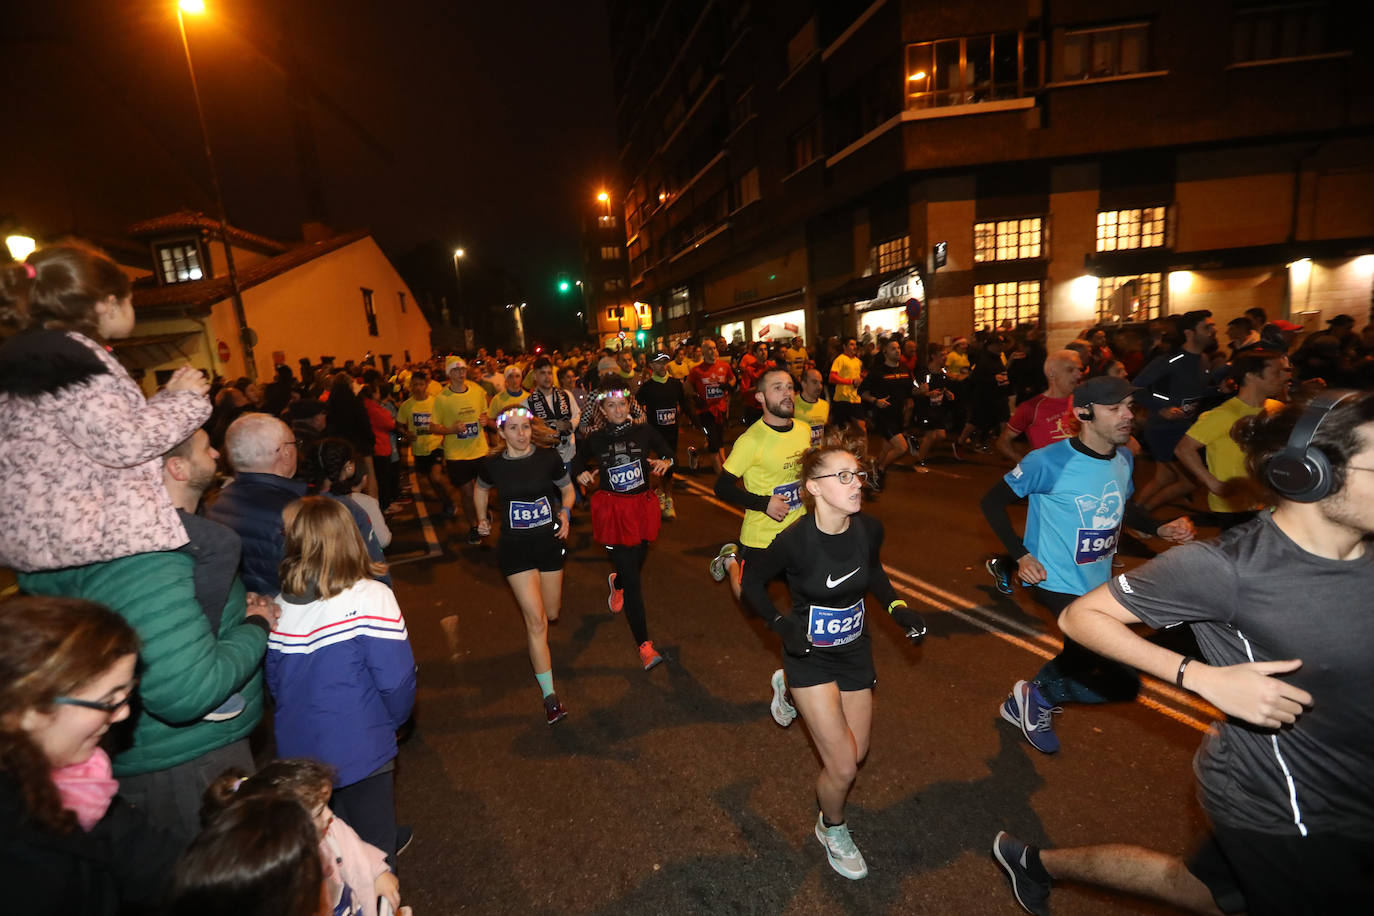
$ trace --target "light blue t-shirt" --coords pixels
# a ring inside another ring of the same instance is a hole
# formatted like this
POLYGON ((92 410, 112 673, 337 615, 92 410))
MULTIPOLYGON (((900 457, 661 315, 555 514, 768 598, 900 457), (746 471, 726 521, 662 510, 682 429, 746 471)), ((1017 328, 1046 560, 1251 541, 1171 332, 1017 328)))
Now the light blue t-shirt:
POLYGON ((1129 450, 1117 448, 1111 457, 1091 456, 1074 447, 1075 440, 1064 439, 1028 453, 1004 479, 1015 495, 1030 498, 1024 545, 1046 569, 1047 579, 1039 585, 1046 590, 1078 596, 1108 581, 1111 573, 1111 558, 1115 553, 1126 503, 1133 491, 1132 476, 1133 458, 1129 450))

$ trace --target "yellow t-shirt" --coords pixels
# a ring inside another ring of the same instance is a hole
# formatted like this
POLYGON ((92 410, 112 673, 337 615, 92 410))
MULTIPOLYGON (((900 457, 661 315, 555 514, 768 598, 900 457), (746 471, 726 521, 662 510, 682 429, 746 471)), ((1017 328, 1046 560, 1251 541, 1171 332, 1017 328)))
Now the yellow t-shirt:
POLYGON ((429 379, 427 389, 427 397, 432 399, 438 397, 447 388, 444 384, 434 379, 429 379))
POLYGON ((808 357, 808 354, 805 348, 787 348, 784 353, 789 373, 796 379, 800 379, 808 357))
POLYGON ((435 402, 432 418, 444 427, 460 425, 459 432, 443 436, 444 456, 446 460, 468 460, 484 457, 488 452, 487 441, 482 428, 481 417, 487 414, 488 402, 485 392, 479 385, 469 382, 464 392, 458 394, 446 386, 435 402))
POLYGON ((489 417, 496 418, 501 412, 509 407, 523 405, 528 401, 529 392, 525 391, 518 395, 511 395, 506 389, 502 389, 490 400, 489 409, 489 417))
POLYGON ((430 434, 428 430, 434 407, 434 398, 430 397, 419 401, 409 397, 402 403, 397 413, 397 424, 405 429, 414 437, 411 446, 413 455, 417 457, 427 456, 442 445, 443 436, 430 434))
POLYGON ((824 427, 828 423, 830 410, 830 402, 822 398, 813 403, 809 403, 798 394, 794 400, 794 418, 802 423, 808 424, 810 428, 810 444, 814 446, 819 444, 823 434, 824 427))
MULTIPOLYGON (((1248 477, 1243 450, 1229 435, 1233 425, 1241 418, 1254 415, 1265 409, 1275 409, 1283 405, 1270 399, 1263 407, 1253 407, 1244 403, 1239 397, 1233 397, 1214 409, 1203 412, 1186 434, 1206 448, 1206 464, 1210 473, 1222 482, 1248 477)), ((1258 508, 1246 499, 1227 499, 1209 491, 1208 496, 1209 510, 1217 512, 1243 512, 1258 508)))
POLYGON ((765 549, 780 531, 806 511, 801 503, 800 458, 810 443, 811 431, 806 423, 794 420, 791 429, 784 433, 777 432, 760 419, 754 423, 739 437, 724 464, 724 470, 741 479, 746 491, 757 494, 778 494, 787 499, 791 509, 782 521, 775 521, 763 511, 746 510, 739 541, 745 546, 765 549))
POLYGON ((970 371, 971 363, 966 354, 962 354, 951 349, 946 355, 945 366, 946 373, 952 377, 957 379, 967 375, 970 371))
POLYGON ((680 380, 685 378, 695 364, 688 360, 679 363, 675 360, 668 363, 667 368, 667 373, 672 377, 680 380))
POLYGON ((842 401, 850 403, 860 403, 861 399, 857 390, 857 384, 861 377, 863 369, 860 359, 841 354, 833 361, 830 372, 840 377, 853 380, 855 385, 836 384, 833 397, 835 401, 842 401))

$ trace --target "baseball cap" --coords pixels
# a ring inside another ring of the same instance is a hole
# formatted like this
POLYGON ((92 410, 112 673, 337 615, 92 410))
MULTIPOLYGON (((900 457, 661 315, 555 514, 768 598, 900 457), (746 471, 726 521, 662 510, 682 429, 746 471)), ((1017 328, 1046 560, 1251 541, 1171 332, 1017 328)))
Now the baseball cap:
POLYGON ((671 362, 673 357, 669 354, 665 353, 657 353, 651 358, 651 362, 656 363, 664 363, 671 362))
POLYGON ((1097 376, 1084 381, 1073 392, 1073 407, 1087 407, 1094 404, 1118 404, 1134 393, 1143 389, 1132 385, 1125 379, 1112 376, 1097 376))
POLYGON ((457 356, 448 356, 445 361, 445 372, 446 374, 457 368, 466 368, 467 364, 465 360, 457 356))

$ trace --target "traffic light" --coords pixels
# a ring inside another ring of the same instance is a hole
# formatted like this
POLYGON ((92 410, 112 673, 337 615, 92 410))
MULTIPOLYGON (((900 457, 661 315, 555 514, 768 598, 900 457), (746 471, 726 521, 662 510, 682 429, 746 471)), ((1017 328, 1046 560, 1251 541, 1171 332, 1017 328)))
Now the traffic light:
POLYGON ((566 294, 572 289, 572 283, 570 277, 565 271, 557 275, 556 287, 560 294, 566 294))
POLYGON ((636 333, 636 340, 637 344, 642 345, 646 342, 647 335, 645 331, 641 330, 636 333))

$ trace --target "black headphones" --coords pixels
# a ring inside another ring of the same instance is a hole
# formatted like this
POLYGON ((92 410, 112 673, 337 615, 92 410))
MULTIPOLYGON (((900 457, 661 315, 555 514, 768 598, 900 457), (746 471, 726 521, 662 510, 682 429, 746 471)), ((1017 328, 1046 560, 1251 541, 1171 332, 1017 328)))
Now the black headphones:
POLYGON ((1090 403, 1084 408, 1076 408, 1081 410, 1086 408, 1086 413, 1079 415, 1080 421, 1087 422, 1092 422, 1095 418, 1094 405, 1090 403))
POLYGON ((1264 466, 1264 477, 1269 486, 1281 496, 1294 502, 1309 503, 1320 501, 1330 494, 1333 487, 1333 474, 1329 459, 1321 449, 1312 446, 1312 442, 1322 422, 1338 404, 1360 393, 1352 390, 1330 390, 1323 392, 1312 400, 1295 426, 1284 449, 1270 458, 1264 466))

